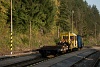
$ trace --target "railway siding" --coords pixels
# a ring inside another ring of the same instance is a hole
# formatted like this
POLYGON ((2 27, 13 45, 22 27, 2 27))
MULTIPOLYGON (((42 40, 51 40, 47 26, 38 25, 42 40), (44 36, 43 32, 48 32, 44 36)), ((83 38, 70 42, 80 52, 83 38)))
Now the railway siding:
POLYGON ((72 67, 97 67, 95 65, 100 55, 100 51, 98 51, 96 52, 92 54, 91 54, 85 58, 84 58, 80 61, 71 66, 72 67))
POLYGON ((34 59, 35 58, 38 56, 40 56, 40 54, 36 55, 32 55, 26 56, 17 57, 13 58, 0 61, 0 67, 4 67, 5 66, 6 67, 7 65, 7 67, 11 65, 17 64, 23 62, 34 59))
POLYGON ((65 66, 70 67, 77 62, 80 61, 85 58, 89 55, 96 52, 97 51, 92 50, 92 51, 85 52, 78 54, 75 56, 73 56, 58 63, 51 66, 52 67, 64 67, 65 66))
POLYGON ((100 59, 99 57, 99 62, 97 67, 100 67, 100 59))
POLYGON ((30 67, 61 67, 70 66, 76 63, 76 61, 80 61, 82 59, 86 56, 87 56, 92 53, 96 52, 96 50, 92 49, 84 49, 86 50, 82 50, 74 52, 67 54, 57 57, 56 57, 52 59, 47 60, 49 61, 39 63, 38 65, 32 66, 30 67), (82 55, 82 56, 81 57, 81 55, 82 55), (77 58, 77 59, 76 60, 76 58, 77 58), (71 61, 71 59, 72 59, 72 60, 71 61))
MULTIPOLYGON (((24 67, 22 66, 26 67, 24 66, 31 67, 67 67, 65 66, 70 67, 80 67, 82 63, 85 64, 87 63, 84 63, 85 62, 87 62, 89 65, 88 61, 93 60, 94 57, 95 61, 96 62, 92 61, 91 62, 97 63, 97 66, 95 67, 99 67, 100 65, 100 57, 99 59, 100 55, 100 49, 99 51, 97 47, 97 49, 91 48, 84 48, 81 50, 69 53, 55 57, 51 58, 44 58, 40 56, 42 55, 38 54, 40 53, 28 55, 22 56, 18 56, 14 57, 16 56, 12 57, 14 56, 10 57, 9 56, 5 57, 1 57, 0 60, 0 67, 24 67), (98 58, 96 55, 94 54, 98 54, 98 58), (83 60, 84 60, 86 61, 83 62, 83 60), (96 56, 97 59, 95 59, 96 56)), ((92 67, 95 66, 94 64, 92 67)))

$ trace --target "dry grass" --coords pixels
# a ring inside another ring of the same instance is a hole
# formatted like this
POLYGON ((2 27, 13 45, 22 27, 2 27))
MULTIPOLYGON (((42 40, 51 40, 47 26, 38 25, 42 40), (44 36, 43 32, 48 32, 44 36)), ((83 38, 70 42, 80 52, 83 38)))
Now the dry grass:
MULTIPOLYGON (((38 31, 34 30, 36 31, 32 31, 31 40, 30 40, 29 35, 29 32, 27 32, 23 34, 13 33, 13 53, 16 53, 30 50, 34 50, 40 47, 40 46, 47 45, 55 45, 56 43, 55 44, 55 39, 57 39, 57 30, 58 29, 54 28, 51 30, 52 31, 43 35, 38 31), (29 40, 30 42, 30 43, 29 45, 29 40)), ((1 34, 0 32, 0 55, 3 55, 10 54, 10 33, 7 28, 4 32, 3 30, 1 34)), ((95 38, 91 37, 87 38, 86 37, 85 45, 88 44, 86 45, 91 45, 95 44, 95 38)), ((97 39, 98 40, 97 43, 100 44, 100 33, 97 39)))

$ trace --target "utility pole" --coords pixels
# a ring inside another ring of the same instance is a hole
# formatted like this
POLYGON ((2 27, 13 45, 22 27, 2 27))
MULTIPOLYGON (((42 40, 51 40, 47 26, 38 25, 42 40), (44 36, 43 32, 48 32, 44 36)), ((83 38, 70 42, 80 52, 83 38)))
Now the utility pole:
POLYGON ((97 46, 97 44, 96 33, 96 25, 97 23, 95 21, 95 40, 97 46))
POLYGON ((73 32, 73 17, 74 11, 72 10, 71 14, 72 12, 72 34, 73 32))
POLYGON ((30 22, 30 36, 29 39, 30 37, 29 43, 30 49, 31 51, 31 20, 30 22))
POLYGON ((57 34, 59 35, 57 35, 59 39, 60 29, 59 31, 59 26, 57 26, 57 32, 58 30, 57 34))
POLYGON ((9 54, 12 54, 12 50, 13 44, 12 45, 13 40, 12 39, 13 31, 12 20, 12 0, 11 1, 11 42, 10 47, 11 53, 9 54))

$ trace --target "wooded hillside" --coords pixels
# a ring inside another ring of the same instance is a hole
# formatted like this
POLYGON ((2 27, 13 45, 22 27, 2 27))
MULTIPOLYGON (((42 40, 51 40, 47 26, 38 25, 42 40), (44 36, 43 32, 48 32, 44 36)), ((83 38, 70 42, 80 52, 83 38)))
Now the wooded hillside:
MULTIPOLYGON (((55 45, 55 44, 59 39, 59 33, 62 32, 72 32, 72 21, 73 23, 73 32, 78 34, 82 36, 84 41, 85 45, 89 45, 100 44, 100 14, 98 10, 95 5, 90 6, 85 0, 85 2, 82 0, 12 0, 13 8, 12 7, 13 25, 13 52, 19 51, 23 51, 33 49, 39 48, 40 45, 55 45)), ((10 9, 11 11, 10 4, 10 0, 0 0, 0 53, 3 54, 10 54, 10 34, 11 24, 10 26, 11 20, 11 14, 10 9)))

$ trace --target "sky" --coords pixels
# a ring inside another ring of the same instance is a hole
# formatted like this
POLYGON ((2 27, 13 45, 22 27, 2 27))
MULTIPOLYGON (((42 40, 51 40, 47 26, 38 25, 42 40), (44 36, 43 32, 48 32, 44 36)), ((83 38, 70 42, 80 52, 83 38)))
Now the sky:
POLYGON ((86 0, 89 5, 94 5, 92 4, 96 5, 96 6, 99 11, 100 14, 100 0, 86 0))

